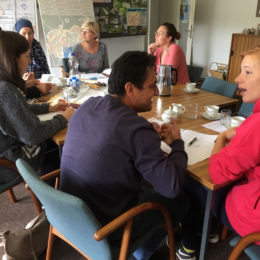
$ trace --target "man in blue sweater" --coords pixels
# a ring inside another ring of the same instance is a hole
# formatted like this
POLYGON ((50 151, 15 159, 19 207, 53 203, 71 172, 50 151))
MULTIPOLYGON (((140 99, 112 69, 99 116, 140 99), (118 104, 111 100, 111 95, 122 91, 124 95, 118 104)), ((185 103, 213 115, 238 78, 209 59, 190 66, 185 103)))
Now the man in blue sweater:
MULTIPOLYGON (((186 196, 182 192, 182 186, 185 178, 187 165, 187 156, 184 150, 184 143, 181 138, 179 126, 172 120, 171 124, 166 124, 156 127, 136 113, 152 110, 152 98, 158 94, 156 82, 156 75, 154 69, 155 57, 144 52, 130 51, 125 53, 114 62, 108 83, 108 95, 104 97, 96 97, 88 99, 76 112, 70 122, 63 150, 61 165, 61 189, 82 198, 87 203, 101 223, 105 224, 135 205, 149 201, 157 201, 163 203, 169 210, 172 216, 174 225, 178 223, 186 212, 188 205, 186 196), (169 156, 164 154, 160 148, 162 138, 173 149, 169 156), (141 179, 151 184, 152 188, 142 188, 141 179)), ((145 232, 158 223, 163 222, 162 216, 155 212, 150 212, 135 220, 133 236, 137 236, 145 232)), ((149 256, 137 256, 138 259, 149 259, 149 256)), ((111 241, 118 239, 116 234, 110 237, 111 241)), ((157 235, 156 240, 163 239, 157 235)))

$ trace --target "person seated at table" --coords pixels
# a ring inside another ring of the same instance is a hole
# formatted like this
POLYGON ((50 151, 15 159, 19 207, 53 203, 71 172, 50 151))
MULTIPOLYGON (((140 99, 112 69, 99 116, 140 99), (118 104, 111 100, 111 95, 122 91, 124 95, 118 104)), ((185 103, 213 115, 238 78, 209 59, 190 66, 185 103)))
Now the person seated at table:
MULTIPOLYGON (((154 67, 155 57, 144 52, 134 51, 128 51, 121 56, 113 63, 108 82, 108 89, 109 95, 102 97, 92 97, 82 104, 70 122, 63 150, 61 164, 61 190, 75 195, 86 201, 102 224, 107 223, 128 209, 144 202, 155 201, 163 203, 169 210, 175 225, 179 222, 189 206, 186 195, 182 191, 182 185, 186 176, 187 160, 187 155, 184 149, 184 143, 181 138, 180 129, 176 122, 172 120, 170 124, 158 125, 153 125, 137 113, 151 110, 153 97, 158 95, 154 67), (173 149, 169 155, 165 155, 160 148, 161 138, 173 149), (153 188, 142 188, 141 183, 142 179, 150 183, 153 188)), ((133 237, 137 237, 162 221, 155 211, 135 219, 133 237)), ((140 259, 148 259, 159 243, 164 237, 166 233, 153 235, 143 247, 135 252, 135 258, 140 259)), ((119 234, 110 236, 110 241, 113 242, 119 239, 119 234)))
MULTIPOLYGON (((59 100, 55 103, 33 104, 28 104, 25 95, 26 90, 25 83, 22 76, 31 62, 29 44, 25 38, 16 32, 4 31, 0 29, 0 112, 0 151, 1 157, 15 162, 17 158, 21 158, 28 162, 34 169, 40 173, 41 167, 49 167, 48 162, 44 161, 45 155, 45 141, 53 136, 55 133, 64 128, 74 112, 73 108, 68 107, 68 103, 64 100, 59 100), (60 115, 56 115, 53 119, 41 122, 36 115, 60 110, 64 110, 60 115)), ((5 168, 1 169, 0 182, 3 183, 16 177, 16 173, 5 168)), ((56 158, 56 162, 59 162, 59 158, 56 158)), ((41 173, 46 173, 42 171, 41 173)))
MULTIPOLYGON (((214 145, 210 159, 209 168, 210 176, 214 184, 223 184, 229 182, 235 182, 222 193, 214 207, 213 212, 221 221, 224 224, 231 230, 242 237, 250 233, 259 231, 260 225, 260 159, 259 155, 260 145, 260 139, 259 135, 260 129, 260 47, 259 46, 242 54, 241 73, 235 80, 238 85, 243 102, 250 103, 255 103, 253 114, 246 119, 238 128, 231 128, 219 134, 214 145)), ((194 231, 192 236, 190 231, 185 234, 186 242, 183 246, 192 250, 195 246, 191 242, 191 235, 194 240, 194 231), (189 246, 186 245, 188 240, 189 246)), ((196 226, 193 219, 190 214, 190 225, 196 226)), ((191 259, 191 253, 189 258, 184 259, 191 259)))
POLYGON ((81 35, 82 41, 74 46, 72 51, 79 60, 79 71, 87 73, 101 73, 104 69, 109 68, 109 63, 107 49, 106 45, 98 40, 99 34, 99 26, 97 22, 87 20, 82 24, 81 29, 81 35))
POLYGON ((182 49, 179 45, 174 42, 181 38, 181 34, 177 31, 175 26, 170 23, 163 23, 157 30, 155 36, 155 42, 150 44, 148 47, 148 53, 156 56, 156 70, 158 74, 159 69, 157 65, 169 65, 176 69, 177 69, 177 76, 178 80, 177 83, 186 84, 184 83, 190 82, 187 67, 185 55, 182 49))
POLYGON ((20 18, 15 25, 16 32, 24 36, 27 40, 31 49, 30 54, 31 62, 28 67, 24 76, 26 80, 26 85, 28 89, 27 94, 27 98, 40 97, 40 95, 44 95, 49 93, 51 89, 51 84, 47 83, 41 83, 39 80, 43 74, 50 74, 50 72, 46 57, 42 48, 40 44, 34 37, 34 32, 33 27, 31 21, 24 18, 20 18))

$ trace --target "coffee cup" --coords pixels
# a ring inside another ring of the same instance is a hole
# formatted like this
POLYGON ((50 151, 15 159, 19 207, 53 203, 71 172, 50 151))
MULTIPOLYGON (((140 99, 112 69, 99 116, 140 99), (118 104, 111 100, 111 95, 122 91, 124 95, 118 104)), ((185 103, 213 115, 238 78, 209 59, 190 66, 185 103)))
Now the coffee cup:
POLYGON ((244 117, 238 116, 233 116, 231 119, 231 127, 237 127, 241 125, 245 119, 244 117))
POLYGON ((208 115, 209 117, 214 118, 218 115, 219 107, 220 106, 211 105, 210 106, 206 106, 204 107, 205 111, 208 115))
POLYGON ((195 83, 189 82, 191 83, 187 83, 185 84, 186 88, 187 91, 191 92, 195 91, 196 87, 196 83, 195 83))
POLYGON ((172 103, 172 110, 175 114, 180 115, 181 115, 185 112, 185 108, 182 104, 172 103))

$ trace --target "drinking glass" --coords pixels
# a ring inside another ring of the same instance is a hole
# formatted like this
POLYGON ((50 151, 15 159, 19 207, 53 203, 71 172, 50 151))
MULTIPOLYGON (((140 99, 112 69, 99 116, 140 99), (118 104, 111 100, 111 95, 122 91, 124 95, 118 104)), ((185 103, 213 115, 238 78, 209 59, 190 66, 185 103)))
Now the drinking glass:
POLYGON ((188 117, 194 119, 196 119, 198 117, 199 107, 198 103, 192 103, 188 105, 188 117))
POLYGON ((231 121, 232 111, 228 109, 222 109, 220 115, 220 124, 224 125, 225 127, 229 128, 231 124, 231 121))

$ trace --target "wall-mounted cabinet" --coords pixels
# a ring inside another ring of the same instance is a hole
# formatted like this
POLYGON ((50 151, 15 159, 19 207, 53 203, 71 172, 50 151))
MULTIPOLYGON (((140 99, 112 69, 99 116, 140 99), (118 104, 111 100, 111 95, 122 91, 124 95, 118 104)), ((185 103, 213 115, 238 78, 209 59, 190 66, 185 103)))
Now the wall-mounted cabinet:
POLYGON ((240 54, 248 50, 252 49, 258 45, 260 45, 260 35, 242 34, 233 34, 232 37, 229 60, 228 73, 227 80, 231 82, 234 82, 235 78, 240 74, 241 70, 241 62, 242 58, 241 58, 240 54))

